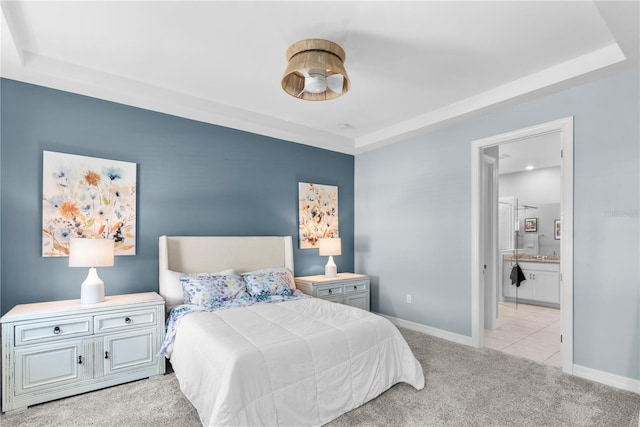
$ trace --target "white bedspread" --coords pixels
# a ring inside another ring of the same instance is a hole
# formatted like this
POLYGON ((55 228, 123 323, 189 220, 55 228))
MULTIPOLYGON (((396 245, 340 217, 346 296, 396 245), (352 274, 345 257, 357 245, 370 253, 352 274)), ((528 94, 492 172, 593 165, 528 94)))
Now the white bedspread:
POLYGON ((422 368, 397 328, 384 318, 362 310, 313 298, 274 304, 261 304, 212 312, 191 313, 182 318, 176 333, 171 361, 183 392, 197 409, 204 426, 232 425, 297 426, 321 425, 374 398, 398 382, 405 382, 418 389, 425 387, 422 368))

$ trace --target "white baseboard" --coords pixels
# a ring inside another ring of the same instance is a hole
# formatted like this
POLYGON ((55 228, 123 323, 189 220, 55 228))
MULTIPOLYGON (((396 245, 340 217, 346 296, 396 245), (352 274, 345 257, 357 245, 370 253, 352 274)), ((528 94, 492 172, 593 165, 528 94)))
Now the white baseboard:
POLYGON ((472 346, 472 339, 471 337, 458 334, 425 325, 410 321, 379 313, 375 313, 387 319, 397 326, 413 330, 460 344, 472 346))
MULTIPOLYGON (((573 375, 624 390, 640 394, 640 380, 633 379, 578 365, 573 365, 573 375)), ((413 330, 460 344, 469 346, 473 346, 471 337, 458 334, 414 322, 379 313, 375 313, 387 319, 397 326, 413 330)))
POLYGON ((573 375, 618 388, 640 394, 640 380, 625 377, 574 364, 573 367, 573 375))

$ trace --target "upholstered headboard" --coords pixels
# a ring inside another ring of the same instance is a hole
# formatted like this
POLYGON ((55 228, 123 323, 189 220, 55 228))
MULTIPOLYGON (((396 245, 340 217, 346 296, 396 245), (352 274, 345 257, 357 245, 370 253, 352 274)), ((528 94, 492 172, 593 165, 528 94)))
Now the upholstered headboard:
POLYGON ((257 236, 235 237, 211 236, 159 236, 159 292, 167 301, 167 307, 171 306, 172 300, 179 296, 172 287, 173 282, 172 278, 173 272, 188 273, 211 273, 231 269, 239 273, 274 267, 287 267, 293 272, 293 252, 291 236, 257 236))

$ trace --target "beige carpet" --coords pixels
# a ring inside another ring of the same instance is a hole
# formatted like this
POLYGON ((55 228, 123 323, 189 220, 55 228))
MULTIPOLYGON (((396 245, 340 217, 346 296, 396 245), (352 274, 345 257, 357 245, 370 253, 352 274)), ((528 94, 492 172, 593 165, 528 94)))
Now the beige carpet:
MULTIPOLYGON (((420 392, 405 384, 399 384, 372 401, 334 420, 329 426, 598 426, 637 427, 640 408, 640 395, 563 374, 557 369, 489 349, 475 349, 408 330, 401 330, 425 371, 426 385, 420 392)), ((200 421, 195 410, 181 393, 173 373, 161 377, 144 380, 34 406, 22 412, 0 416, 1 427, 70 426, 108 426, 131 427, 158 426, 200 426, 200 421)))

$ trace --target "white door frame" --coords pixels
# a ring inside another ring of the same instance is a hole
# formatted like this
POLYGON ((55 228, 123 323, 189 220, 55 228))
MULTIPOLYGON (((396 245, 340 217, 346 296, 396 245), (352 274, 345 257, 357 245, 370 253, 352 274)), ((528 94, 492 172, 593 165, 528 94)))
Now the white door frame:
POLYGON ((480 201, 482 211, 484 215, 480 233, 484 242, 482 248, 480 261, 483 266, 483 274, 480 278, 483 284, 480 288, 484 295, 479 296, 482 302, 480 309, 484 309, 484 327, 488 329, 497 329, 499 325, 497 301, 498 297, 498 290, 497 286, 501 267, 498 257, 498 235, 497 231, 498 217, 498 158, 483 154, 483 181, 488 186, 486 196, 480 201))
POLYGON ((560 133, 562 154, 561 165, 562 193, 561 210, 561 249, 560 278, 561 334, 562 338, 561 349, 561 363, 563 372, 573 374, 573 225, 573 124, 573 116, 494 136, 472 141, 471 152, 472 222, 471 226, 472 236, 472 293, 472 346, 483 347, 484 323, 483 310, 480 305, 485 303, 481 298, 484 294, 481 281, 482 270, 481 257, 483 246, 481 239, 482 206, 480 198, 482 194, 482 168, 484 148, 533 137, 539 135, 553 133, 560 133))

